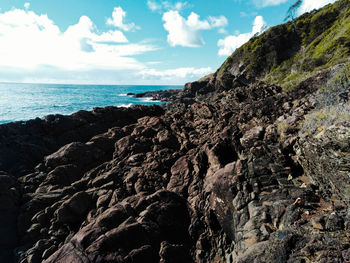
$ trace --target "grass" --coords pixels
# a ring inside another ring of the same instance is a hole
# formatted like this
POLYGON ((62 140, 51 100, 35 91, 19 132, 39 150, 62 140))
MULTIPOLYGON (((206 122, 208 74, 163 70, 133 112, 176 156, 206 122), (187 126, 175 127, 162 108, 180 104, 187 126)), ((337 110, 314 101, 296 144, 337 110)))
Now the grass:
POLYGON ((340 105, 328 106, 321 109, 315 110, 306 116, 301 129, 300 134, 301 137, 305 137, 306 135, 311 136, 315 135, 319 132, 325 130, 329 127, 336 124, 341 122, 350 121, 350 103, 345 103, 347 104, 340 105))
POLYGON ((346 121, 350 121, 350 102, 348 97, 350 92, 350 63, 347 63, 335 74, 325 86, 318 90, 315 96, 316 102, 316 108, 312 112, 305 116, 305 119, 302 126, 300 134, 301 136, 310 135, 314 135, 320 131, 324 130, 333 125, 346 121))

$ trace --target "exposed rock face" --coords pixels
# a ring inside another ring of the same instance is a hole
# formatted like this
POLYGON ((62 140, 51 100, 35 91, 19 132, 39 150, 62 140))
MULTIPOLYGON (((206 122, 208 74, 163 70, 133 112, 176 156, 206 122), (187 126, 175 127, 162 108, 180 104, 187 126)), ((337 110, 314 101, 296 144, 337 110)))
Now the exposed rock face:
POLYGON ((175 253, 176 259, 185 262, 190 260, 189 254, 190 240, 187 230, 190 222, 185 200, 172 192, 161 190, 151 195, 140 194, 119 203, 106 210, 99 216, 76 233, 68 243, 46 260, 45 262, 157 262, 160 256, 164 262, 168 262, 169 253, 175 253), (180 252, 178 255, 176 251, 180 252))
POLYGON ((118 127, 133 123, 139 118, 147 115, 151 116, 163 114, 163 110, 159 107, 153 107, 137 106, 132 109, 120 108, 115 107, 97 108, 90 112, 86 111, 80 111, 69 116, 57 115, 49 115, 40 120, 39 118, 25 122, 18 122, 0 125, 0 157, 0 169, 12 173, 17 173, 26 174, 37 164, 41 161, 44 156, 54 152, 66 144, 72 142, 85 142, 93 136, 97 135, 106 131, 110 128, 117 126, 118 127))
MULTIPOLYGON (((127 109, 109 107, 88 112, 79 112, 70 116, 50 116, 45 119, 9 124, 0 126, 0 167, 7 172, 0 172, 0 247, 0 261, 28 263, 85 262, 116 262, 120 263, 143 262, 227 262, 231 263, 272 262, 350 262, 349 155, 349 124, 344 122, 309 137, 299 137, 299 131, 306 115, 316 106, 315 93, 334 73, 332 68, 319 72, 287 92, 277 85, 253 81, 245 65, 236 60, 221 77, 215 74, 186 85, 184 89, 172 95, 171 102, 162 108, 140 106, 127 109)), ((279 55, 281 59, 290 56, 291 49, 279 55)))
POLYGON ((18 211, 20 199, 19 185, 18 184, 16 178, 3 172, 0 172, 0 232, 0 258, 2 262, 11 262, 13 259, 13 254, 12 249, 18 244, 17 235, 17 218, 19 211, 18 211))
POLYGON ((310 177, 313 182, 321 187, 325 194, 330 196, 335 195, 337 199, 348 200, 350 196, 350 122, 343 122, 336 125, 332 126, 326 130, 321 130, 318 134, 299 140, 297 147, 297 154, 299 161, 303 167, 306 175, 310 177))
POLYGON ((150 98, 155 101, 160 101, 164 102, 169 101, 181 91, 179 90, 162 90, 158 91, 151 91, 142 93, 132 94, 134 93, 128 94, 129 96, 131 95, 137 98, 150 98))
MULTIPOLYGON (((324 194, 306 180, 293 148, 296 144, 301 145, 303 141, 298 142, 297 133, 304 116, 313 106, 313 94, 320 82, 308 80, 309 86, 302 85, 290 92, 283 92, 275 85, 258 84, 238 87, 227 91, 215 92, 196 102, 161 115, 160 110, 152 109, 155 116, 140 116, 136 122, 111 128, 105 132, 91 137, 88 141, 71 142, 44 157, 33 173, 20 177, 17 184, 21 185, 21 206, 14 209, 19 212, 16 245, 16 262, 188 262, 299 262, 338 262, 347 258, 349 237, 345 234, 350 225, 346 204, 340 202, 335 209, 324 194), (292 126, 281 131, 278 124, 282 121, 292 126)), ((345 146, 338 151, 348 151, 345 146)), ((315 180, 314 184, 324 184, 315 180)))

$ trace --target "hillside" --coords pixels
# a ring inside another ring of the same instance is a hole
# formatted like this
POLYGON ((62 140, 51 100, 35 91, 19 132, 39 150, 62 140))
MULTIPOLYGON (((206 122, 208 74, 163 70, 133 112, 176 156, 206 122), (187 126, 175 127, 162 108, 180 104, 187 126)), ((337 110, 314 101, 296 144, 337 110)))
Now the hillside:
POLYGON ((350 105, 349 22, 350 0, 341 0, 318 11, 306 14, 292 22, 277 26, 254 38, 233 53, 216 72, 195 82, 186 84, 183 90, 166 95, 169 103, 163 107, 95 108, 92 112, 81 111, 70 116, 52 115, 43 119, 0 125, 0 221, 0 262, 40 263, 69 262, 88 263, 97 262, 140 263, 207 262, 268 263, 350 262, 350 105))
POLYGON ((260 36, 252 39, 232 54, 218 70, 215 75, 218 80, 244 75, 246 80, 251 81, 262 80, 282 86, 286 89, 292 88, 307 78, 315 75, 318 71, 323 70, 342 63, 349 64, 350 42, 350 7, 348 1, 337 1, 335 4, 327 6, 317 11, 305 14, 291 22, 281 25, 273 27, 260 36))

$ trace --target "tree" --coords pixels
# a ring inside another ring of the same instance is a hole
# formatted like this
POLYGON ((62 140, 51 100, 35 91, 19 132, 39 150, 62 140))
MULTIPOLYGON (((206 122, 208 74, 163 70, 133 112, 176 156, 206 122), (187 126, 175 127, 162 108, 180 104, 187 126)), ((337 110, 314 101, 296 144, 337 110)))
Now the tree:
POLYGON ((290 19, 294 22, 295 17, 297 10, 300 6, 302 4, 302 0, 298 0, 291 6, 290 6, 287 12, 287 17, 286 15, 285 21, 288 21, 290 19))

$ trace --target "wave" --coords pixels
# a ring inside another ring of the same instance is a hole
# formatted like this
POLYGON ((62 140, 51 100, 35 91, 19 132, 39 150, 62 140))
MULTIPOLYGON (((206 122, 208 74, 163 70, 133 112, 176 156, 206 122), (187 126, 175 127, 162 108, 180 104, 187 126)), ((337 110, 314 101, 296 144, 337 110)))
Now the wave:
POLYGON ((124 107, 128 108, 134 105, 133 103, 130 103, 126 104, 121 104, 117 106, 119 107, 124 107))
POLYGON ((154 100, 153 97, 143 97, 145 98, 141 98, 140 101, 143 102, 152 102, 156 103, 159 102, 163 102, 159 100, 154 100))

